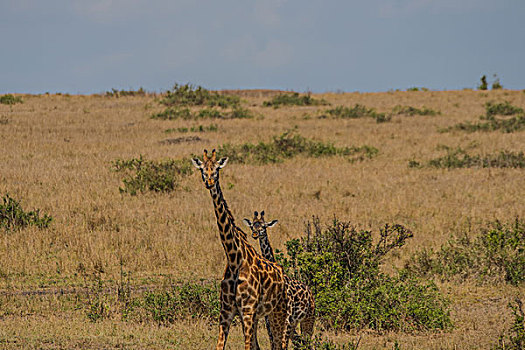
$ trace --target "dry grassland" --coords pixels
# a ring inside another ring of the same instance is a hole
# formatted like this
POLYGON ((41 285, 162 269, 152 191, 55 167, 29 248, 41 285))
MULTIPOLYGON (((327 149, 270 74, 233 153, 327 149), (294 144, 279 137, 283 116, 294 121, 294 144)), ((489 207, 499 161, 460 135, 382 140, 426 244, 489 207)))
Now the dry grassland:
MULTIPOLYGON (((438 129, 467 121, 477 122, 487 101, 506 102, 525 108, 525 92, 505 91, 470 91, 355 93, 314 95, 335 105, 353 106, 358 103, 385 113, 397 105, 431 108, 442 112, 436 116, 395 116, 390 123, 377 123, 372 119, 317 119, 315 113, 326 106, 267 108, 261 106, 272 92, 243 92, 243 106, 255 112, 255 119, 176 121, 151 120, 149 115, 163 110, 154 96, 121 97, 47 95, 22 97, 25 103, 11 106, 0 105, 0 136, 0 196, 8 193, 28 209, 39 208, 55 218, 49 229, 28 228, 0 234, 0 348, 141 348, 208 349, 214 346, 218 327, 198 320, 180 322, 168 327, 110 319, 94 323, 87 320, 81 295, 22 295, 19 291, 84 287, 97 266, 109 285, 120 278, 121 267, 131 275, 131 285, 153 287, 177 281, 219 279, 226 263, 219 239, 211 199, 197 174, 183 178, 179 189, 170 193, 120 194, 121 175, 111 170, 112 160, 140 157, 154 160, 187 158, 226 143, 269 141, 274 136, 296 127, 300 135, 340 146, 369 145, 380 149, 377 158, 353 163, 339 157, 317 158, 297 157, 280 163, 265 165, 241 165, 230 162, 220 175, 224 194, 239 225, 256 210, 265 210, 268 219, 279 219, 279 224, 270 232, 273 245, 282 249, 285 242, 302 234, 305 221, 317 214, 324 223, 334 216, 354 223, 357 227, 377 229, 386 223, 400 223, 412 229, 414 237, 398 256, 391 257, 388 266, 401 266, 408 255, 422 247, 438 247, 459 230, 476 229, 495 219, 506 221, 525 215, 525 171, 518 169, 460 169, 408 168, 409 160, 426 161, 444 154, 439 145, 471 147, 474 154, 525 150, 525 132, 438 133, 438 129), (218 132, 188 133, 165 133, 165 129, 203 125, 218 124, 218 132), (164 139, 197 134, 203 141, 162 145, 164 139)), ((453 331, 442 333, 409 334, 399 333, 385 334, 363 333, 360 349, 391 348, 396 340, 403 349, 456 349, 491 348, 510 321, 506 302, 516 295, 524 295, 524 287, 484 287, 467 284, 441 284, 441 291, 452 300, 453 331)), ((242 338, 237 324, 227 346, 232 349, 241 348, 242 338)), ((355 339, 357 334, 327 334, 330 338, 341 342, 355 339)), ((260 342, 267 346, 266 331, 259 331, 260 342)))

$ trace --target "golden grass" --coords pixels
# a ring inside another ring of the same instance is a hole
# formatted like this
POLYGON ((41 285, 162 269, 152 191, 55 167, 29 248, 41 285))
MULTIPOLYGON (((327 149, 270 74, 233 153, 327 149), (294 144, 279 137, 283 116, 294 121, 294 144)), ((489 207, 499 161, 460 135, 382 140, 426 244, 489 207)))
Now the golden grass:
MULTIPOLYGON (((110 170, 112 161, 143 156, 148 159, 185 158, 222 144, 267 141, 273 136, 295 127, 302 136, 333 143, 338 146, 369 145, 379 148, 380 154, 371 160, 351 164, 343 158, 295 158, 282 163, 260 166, 229 163, 220 176, 224 194, 239 225, 256 210, 265 210, 268 219, 279 219, 279 224, 270 232, 273 245, 280 249, 286 241, 302 234, 305 220, 316 214, 325 222, 335 215, 362 228, 377 229, 387 222, 403 223, 415 233, 399 256, 389 259, 389 265, 398 266, 414 251, 422 247, 438 247, 457 231, 469 227, 474 230, 495 219, 506 221, 525 213, 525 175, 522 169, 415 169, 407 167, 409 159, 426 160, 443 155, 438 145, 472 147, 475 153, 525 150, 525 133, 439 133, 437 129, 468 121, 477 122, 487 101, 508 102, 525 108, 525 94, 520 91, 486 91, 469 91, 360 93, 314 95, 336 105, 352 106, 357 103, 388 113, 395 105, 423 106, 441 111, 439 116, 393 117, 393 122, 378 124, 372 119, 338 120, 311 117, 323 107, 285 107, 277 109, 260 107, 273 94, 267 91, 243 93, 243 104, 256 114, 257 118, 234 120, 165 121, 149 119, 150 114, 163 110, 153 96, 110 98, 99 96, 23 96, 24 103, 11 106, 0 105, 0 118, 9 122, 0 124, 0 195, 8 193, 27 209, 39 208, 55 217, 50 229, 44 230, 29 228, 8 233, 0 232, 0 287, 2 291, 37 288, 82 286, 96 264, 102 266, 104 280, 119 279, 121 261, 135 285, 160 284, 173 280, 217 279, 221 276, 225 261, 216 226, 210 197, 197 174, 183 179, 179 190, 169 194, 151 193, 134 196, 119 193, 120 175, 110 170), (169 128, 188 127, 211 123, 218 124, 218 132, 199 133, 204 142, 165 145, 159 142, 177 135, 163 132, 169 128)), ((17 348, 145 348, 208 349, 216 341, 216 328, 182 322, 168 327, 109 320, 94 324, 88 322, 82 310, 54 311, 55 301, 26 300, 35 311, 26 316, 22 305, 15 314, 0 314, 0 347, 17 348)), ((361 347, 366 348, 391 348, 393 339, 399 341, 403 348, 488 348, 505 327, 506 300, 524 289, 499 286, 497 291, 470 285, 445 285, 441 290, 452 298, 455 330, 442 334, 409 335, 405 334, 364 335, 361 347)), ((236 335, 229 340, 230 348, 238 348, 243 338, 236 326, 236 335)), ((332 337, 341 341, 356 339, 355 334, 345 334, 332 337)), ((17 298, 0 295, 1 307, 17 298)))

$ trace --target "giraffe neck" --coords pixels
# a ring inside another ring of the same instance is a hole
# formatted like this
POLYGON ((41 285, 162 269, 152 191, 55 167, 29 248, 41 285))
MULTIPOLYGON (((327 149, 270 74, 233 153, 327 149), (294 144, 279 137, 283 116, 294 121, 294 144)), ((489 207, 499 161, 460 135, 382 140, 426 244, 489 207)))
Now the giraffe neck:
POLYGON ((220 233, 221 242, 225 251, 228 265, 229 266, 235 269, 242 263, 243 257, 243 237, 246 242, 246 234, 235 225, 234 219, 224 199, 218 180, 210 190, 213 201, 218 228, 220 233))
POLYGON ((267 234, 264 235, 259 237, 259 241, 262 254, 264 258, 270 261, 275 262, 275 258, 274 255, 273 250, 269 241, 268 236, 267 234))

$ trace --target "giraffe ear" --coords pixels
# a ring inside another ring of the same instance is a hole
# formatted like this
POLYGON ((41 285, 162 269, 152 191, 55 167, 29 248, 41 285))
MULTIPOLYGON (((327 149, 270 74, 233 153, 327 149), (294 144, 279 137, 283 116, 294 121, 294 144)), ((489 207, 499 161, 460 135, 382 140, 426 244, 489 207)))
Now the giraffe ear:
POLYGON ((220 169, 224 167, 227 163, 228 159, 227 157, 225 157, 221 158, 217 163, 218 165, 218 169, 220 169))
POLYGON ((243 222, 249 227, 253 226, 252 225, 251 221, 250 220, 245 218, 244 220, 243 218, 243 222))
POLYGON ((203 163, 197 158, 192 158, 192 162, 195 167, 200 169, 201 168, 203 163))
POLYGON ((278 221, 279 220, 272 220, 271 222, 267 223, 266 224, 267 227, 271 227, 275 225, 278 221))

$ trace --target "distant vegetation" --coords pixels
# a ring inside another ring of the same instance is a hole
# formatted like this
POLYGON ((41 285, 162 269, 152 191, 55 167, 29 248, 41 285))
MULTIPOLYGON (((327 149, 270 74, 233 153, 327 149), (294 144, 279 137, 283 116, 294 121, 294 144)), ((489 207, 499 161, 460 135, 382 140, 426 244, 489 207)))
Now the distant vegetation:
POLYGON ((200 86, 196 87, 190 84, 181 85, 175 84, 171 91, 167 91, 166 96, 159 102, 162 104, 169 107, 176 106, 207 106, 212 107, 217 106, 223 108, 239 107, 240 103, 240 97, 233 95, 222 95, 216 92, 210 91, 200 86))
POLYGON ((503 223, 496 221, 483 228, 475 235, 469 232, 465 232, 451 239, 437 251, 430 249, 424 249, 418 252, 406 263, 405 270, 408 274, 423 277, 436 277, 442 280, 457 280, 461 281, 474 280, 479 283, 497 283, 503 281, 513 285, 517 285, 525 281, 525 222, 521 218, 516 218, 515 222, 503 223))
POLYGON ((328 105, 329 103, 323 99, 320 100, 312 98, 310 94, 305 94, 301 95, 296 92, 291 93, 286 93, 275 96, 272 100, 263 102, 263 106, 267 107, 271 107, 278 108, 282 106, 309 106, 324 105, 328 105))
POLYGON ((380 331, 406 331, 444 329, 452 327, 448 307, 449 303, 440 293, 436 285, 408 275, 399 275, 389 276, 381 271, 381 264, 388 253, 402 247, 413 235, 409 230, 401 225, 386 225, 380 230, 379 241, 374 244, 372 231, 355 229, 350 223, 341 221, 335 218, 327 226, 322 226, 319 219, 314 217, 313 221, 308 223, 305 234, 299 239, 290 240, 286 244, 286 254, 277 251, 278 260, 283 266, 289 275, 303 281, 311 288, 316 300, 316 314, 320 324, 326 329, 344 330, 355 329, 372 329, 380 331))
POLYGON ((152 115, 152 119, 172 120, 179 119, 192 120, 208 118, 223 119, 253 118, 253 114, 247 109, 240 106, 240 97, 233 95, 225 95, 210 91, 200 86, 196 87, 190 84, 181 85, 175 84, 172 90, 168 91, 163 99, 159 100, 161 104, 166 106, 166 110, 152 115))
POLYGON ((481 122, 473 124, 469 122, 456 124, 456 125, 439 131, 446 132, 453 130, 457 130, 469 132, 484 131, 484 132, 500 130, 507 133, 525 130, 525 113, 523 108, 511 105, 508 101, 502 103, 488 102, 485 104, 486 114, 480 117, 481 122))
POLYGON ((229 143, 221 145, 218 150, 220 155, 229 157, 231 162, 263 164, 280 162, 286 159, 299 155, 304 155, 310 157, 335 156, 337 155, 347 157, 352 161, 368 159, 378 154, 378 150, 374 147, 368 146, 337 147, 330 143, 325 143, 308 139, 291 131, 288 131, 278 136, 274 136, 272 141, 267 143, 261 141, 257 144, 247 143, 239 145, 234 145, 229 143))
POLYGON ((158 192, 169 192, 175 189, 181 176, 184 176, 192 173, 192 166, 190 160, 177 160, 153 161, 144 159, 142 156, 128 160, 116 159, 111 166, 113 170, 124 174, 123 182, 124 187, 119 188, 119 192, 135 195, 139 192, 151 191, 158 192))
POLYGON ((318 117, 325 118, 329 117, 345 119, 374 118, 378 123, 388 122, 392 120, 392 116, 399 115, 405 115, 409 116, 420 115, 432 115, 430 116, 441 114, 439 111, 436 111, 426 107, 420 108, 409 106, 403 106, 399 105, 395 106, 389 114, 377 112, 374 108, 368 108, 364 106, 356 103, 353 107, 339 106, 325 111, 318 117))
MULTIPOLYGON (((391 117, 386 115, 385 113, 380 113, 376 112, 373 108, 368 108, 364 106, 359 104, 355 104, 355 106, 351 108, 343 106, 338 106, 332 109, 329 109, 325 112, 330 116, 336 118, 348 119, 369 118, 375 119, 378 123, 391 121, 391 117)), ((327 117, 323 113, 320 118, 327 117)))
POLYGON ((105 96, 110 97, 116 97, 137 96, 142 96, 146 95, 146 91, 141 87, 137 90, 122 90, 114 89, 114 88, 110 91, 105 92, 105 96))
POLYGON ((205 108, 193 113, 189 108, 173 107, 169 107, 162 112, 155 114, 151 116, 152 119, 173 120, 180 119, 191 120, 195 120, 208 118, 221 119, 232 119, 253 118, 253 114, 248 109, 240 107, 236 107, 228 111, 220 110, 212 108, 205 108))
POLYGON ((180 133, 195 132, 215 132, 218 130, 218 126, 215 124, 211 124, 209 125, 201 125, 189 127, 170 128, 165 130, 165 133, 180 132, 180 133))
MULTIPOLYGON (((444 156, 429 160, 425 166, 439 168, 493 168, 525 168, 525 154, 521 152, 500 151, 499 153, 484 155, 471 155, 465 150, 460 147, 454 148, 444 146, 440 146, 448 153, 444 156)), ((409 167, 422 167, 422 165, 419 161, 411 160, 409 163, 409 167)))
POLYGON ((0 227, 6 230, 14 230, 23 228, 27 226, 36 226, 39 228, 47 228, 50 224, 53 218, 47 214, 40 215, 40 210, 38 209, 31 211, 24 211, 19 202, 6 194, 2 199, 2 203, 0 203, 0 227))
MULTIPOLYGON (((477 88, 479 89, 477 90, 488 90, 488 84, 486 75, 482 75, 482 76, 480 79, 480 83, 477 88)), ((500 80, 496 73, 493 76, 494 80, 492 84, 492 90, 496 90, 504 88, 503 87, 500 82, 500 80)))
POLYGON ((0 96, 0 104, 13 105, 19 103, 23 103, 22 98, 18 96, 15 96, 11 94, 8 94, 0 96))
POLYGON ((404 106, 398 105, 393 108, 392 113, 392 114, 397 115, 405 115, 412 116, 417 115, 426 116, 428 115, 433 116, 441 114, 441 112, 426 107, 418 108, 410 106, 404 106))

